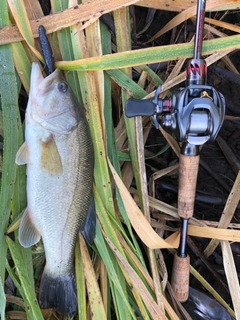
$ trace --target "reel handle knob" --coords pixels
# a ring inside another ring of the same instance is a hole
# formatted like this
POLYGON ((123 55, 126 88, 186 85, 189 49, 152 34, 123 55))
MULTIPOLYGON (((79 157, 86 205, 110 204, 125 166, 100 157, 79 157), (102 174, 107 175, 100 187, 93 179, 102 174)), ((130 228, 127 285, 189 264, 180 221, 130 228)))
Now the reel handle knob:
POLYGON ((156 111, 156 105, 150 100, 141 100, 133 98, 131 98, 127 100, 125 106, 125 113, 128 118, 134 117, 137 116, 153 116, 156 111))

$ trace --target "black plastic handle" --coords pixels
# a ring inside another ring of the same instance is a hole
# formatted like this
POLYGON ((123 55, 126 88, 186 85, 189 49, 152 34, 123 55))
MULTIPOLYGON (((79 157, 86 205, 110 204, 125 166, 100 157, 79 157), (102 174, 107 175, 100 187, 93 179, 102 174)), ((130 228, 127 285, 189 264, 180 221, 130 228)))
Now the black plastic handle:
POLYGON ((141 116, 153 116, 156 111, 156 105, 150 100, 140 100, 133 98, 131 98, 127 100, 125 106, 125 113, 127 117, 132 118, 130 117, 141 116))

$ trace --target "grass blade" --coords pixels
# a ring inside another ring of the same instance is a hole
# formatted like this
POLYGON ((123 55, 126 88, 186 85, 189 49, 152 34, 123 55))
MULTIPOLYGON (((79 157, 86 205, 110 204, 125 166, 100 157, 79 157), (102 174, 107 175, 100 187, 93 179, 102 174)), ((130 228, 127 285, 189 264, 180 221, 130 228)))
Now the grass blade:
POLYGON ((8 4, 12 13, 16 23, 24 39, 31 47, 35 47, 35 42, 30 23, 28 18, 26 9, 22 0, 14 1, 16 0, 8 0, 8 4))
POLYGON ((87 300, 82 298, 86 296, 86 289, 84 275, 83 268, 82 257, 78 240, 76 245, 75 252, 75 271, 77 288, 78 302, 78 311, 79 319, 87 319, 87 300))
POLYGON ((0 313, 1 319, 5 319, 5 310, 6 302, 6 298, 4 290, 4 284, 2 280, 2 276, 0 279, 0 313))
POLYGON ((144 90, 138 85, 121 70, 116 70, 118 69, 114 70, 108 70, 107 72, 110 76, 121 88, 126 90, 130 95, 134 95, 136 99, 137 98, 140 99, 147 95, 147 92, 144 90))
MULTIPOLYGON (((4 146, 1 183, 0 200, 0 250, 1 254, 0 261, 0 270, 1 288, 3 288, 3 282, 5 278, 5 268, 7 249, 4 233, 7 227, 11 208, 11 202, 13 195, 16 170, 15 157, 18 147, 18 126, 20 126, 18 108, 18 90, 16 76, 14 68, 13 57, 11 45, 0 46, 0 90, 2 113, 4 140, 4 146)), ((6 1, 3 1, 1 5, 0 18, 0 27, 9 24, 8 10, 6 1)), ((5 319, 5 296, 1 290, 0 300, 1 310, 0 309, 1 318, 5 319)))
MULTIPOLYGON (((7 260, 6 263, 6 267, 7 271, 13 282, 20 295, 23 297, 23 302, 25 311, 28 319, 34 320, 31 308, 29 308, 29 306, 28 301, 26 297, 23 289, 20 283, 19 279, 16 274, 14 270, 10 266, 7 260)), ((19 297, 18 299, 20 299, 19 297)))
POLYGON ((28 45, 34 53, 38 58, 39 59, 43 61, 43 59, 41 55, 35 47, 35 42, 30 22, 27 13, 23 0, 8 0, 8 4, 10 8, 12 14, 18 27, 24 39, 27 43, 28 45))
POLYGON ((149 292, 144 285, 143 285, 141 280, 133 269, 128 263, 126 260, 120 253, 117 249, 111 242, 107 237, 106 240, 112 250, 116 256, 117 256, 118 260, 128 274, 129 277, 131 282, 131 285, 136 287, 137 290, 140 294, 144 302, 153 318, 154 319, 167 319, 165 315, 157 304, 152 297, 149 292))
MULTIPOLYGON (((218 228, 227 228, 232 219, 240 199, 240 173, 238 173, 231 191, 228 198, 221 217, 218 226, 218 228)), ((211 255, 214 251, 220 242, 215 239, 212 239, 204 251, 205 256, 207 257, 211 255)))
POLYGON ((100 292, 97 279, 96 280, 96 275, 94 271, 88 250, 83 238, 79 232, 80 251, 81 251, 85 277, 87 289, 89 300, 92 317, 92 320, 96 320, 100 319, 105 320, 107 319, 100 292))
POLYGON ((16 269, 18 273, 24 293, 27 299, 27 303, 25 300, 25 304, 28 304, 31 309, 32 313, 33 313, 34 319, 43 320, 42 314, 40 309, 35 295, 34 288, 29 280, 28 270, 25 268, 24 264, 23 259, 15 243, 8 237, 6 237, 6 239, 10 252, 15 264, 16 269))
MULTIPOLYGON (((184 44, 170 45, 136 50, 117 53, 100 57, 95 57, 72 61, 62 61, 56 62, 56 66, 64 70, 77 70, 81 71, 98 70, 106 70, 123 68, 161 62, 166 61, 192 57, 193 47, 193 43, 186 43, 184 44)), ((203 41, 202 54, 207 55, 216 52, 224 51, 230 49, 240 49, 240 35, 234 35, 223 38, 218 38, 213 40, 203 41)))
MULTIPOLYGON (((119 268, 118 264, 114 258, 113 254, 110 252, 103 237, 102 233, 98 225, 97 226, 95 244, 98 252, 105 264, 112 289, 113 298, 117 297, 124 302, 125 309, 126 308, 127 308, 130 315, 128 319, 135 318, 133 310, 132 310, 128 300, 128 296, 127 296, 125 291, 123 290, 125 289, 123 284, 121 283, 122 281, 121 277, 119 277, 119 268)), ((120 310, 116 309, 116 312, 120 313, 120 310)), ((115 305, 117 306, 118 301, 115 301, 115 305)), ((126 310, 122 310, 126 315, 126 310)), ((127 319, 125 318, 119 318, 122 319, 127 319)))
POLYGON ((178 246, 178 243, 174 243, 172 244, 168 243, 158 236, 152 228, 149 223, 140 210, 132 198, 130 194, 117 174, 115 170, 112 166, 110 162, 109 163, 110 168, 123 200, 125 208, 127 212, 132 225, 141 239, 148 247, 153 249, 158 248, 173 248, 178 246))
POLYGON ((239 320, 240 318, 240 291, 238 277, 235 264, 230 245, 228 241, 221 241, 222 253, 223 259, 223 263, 228 284, 234 308, 236 319, 239 320))

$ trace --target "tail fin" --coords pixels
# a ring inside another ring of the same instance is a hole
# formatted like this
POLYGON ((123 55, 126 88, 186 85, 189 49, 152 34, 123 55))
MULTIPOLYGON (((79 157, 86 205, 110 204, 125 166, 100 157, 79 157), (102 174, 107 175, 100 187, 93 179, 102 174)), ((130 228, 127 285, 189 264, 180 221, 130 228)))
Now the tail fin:
POLYGON ((71 317, 75 315, 77 311, 77 303, 76 286, 74 274, 70 274, 54 277, 54 275, 49 275, 44 271, 41 281, 40 285, 39 296, 39 302, 40 306, 44 309, 53 308, 59 313, 61 318, 66 317, 71 317))

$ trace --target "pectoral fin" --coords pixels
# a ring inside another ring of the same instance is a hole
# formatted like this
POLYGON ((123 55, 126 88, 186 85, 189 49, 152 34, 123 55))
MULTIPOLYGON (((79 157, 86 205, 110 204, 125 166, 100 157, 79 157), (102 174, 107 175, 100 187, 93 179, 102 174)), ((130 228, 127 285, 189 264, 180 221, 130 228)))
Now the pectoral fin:
POLYGON ((54 138, 52 138, 45 142, 41 142, 41 166, 42 170, 50 174, 51 175, 57 175, 62 173, 62 165, 61 158, 56 145, 54 138))
POLYGON ((40 240, 41 236, 41 235, 38 230, 37 230, 33 224, 27 208, 24 213, 21 220, 20 224, 18 238, 19 236, 19 241, 22 246, 26 248, 31 246, 35 244, 40 240))
POLYGON ((15 163, 19 165, 23 165, 28 163, 29 157, 28 146, 26 142, 25 141, 19 149, 16 155, 15 162, 15 163))

